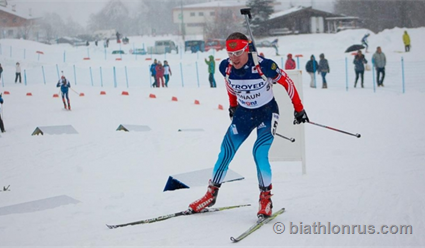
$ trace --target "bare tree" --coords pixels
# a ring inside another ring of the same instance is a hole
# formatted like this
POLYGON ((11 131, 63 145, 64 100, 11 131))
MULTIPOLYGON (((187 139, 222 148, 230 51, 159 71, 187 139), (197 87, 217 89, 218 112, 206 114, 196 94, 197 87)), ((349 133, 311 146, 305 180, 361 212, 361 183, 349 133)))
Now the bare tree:
POLYGON ((56 13, 46 13, 42 19, 37 22, 39 26, 41 31, 45 33, 47 39, 53 39, 62 36, 66 35, 66 26, 60 15, 56 13))
POLYGON ((115 29, 121 33, 132 33, 132 25, 133 21, 126 6, 119 0, 110 0, 106 5, 101 11, 96 14, 92 14, 89 19, 89 23, 88 25, 90 30, 94 31, 102 29, 115 29))
POLYGON ((218 11, 216 20, 213 21, 206 24, 204 32, 206 37, 204 38, 223 38, 223 39, 227 37, 227 35, 235 31, 235 30, 239 30, 243 29, 243 26, 241 22, 235 17, 235 13, 233 13, 233 11, 229 9, 224 9, 220 11, 218 11))

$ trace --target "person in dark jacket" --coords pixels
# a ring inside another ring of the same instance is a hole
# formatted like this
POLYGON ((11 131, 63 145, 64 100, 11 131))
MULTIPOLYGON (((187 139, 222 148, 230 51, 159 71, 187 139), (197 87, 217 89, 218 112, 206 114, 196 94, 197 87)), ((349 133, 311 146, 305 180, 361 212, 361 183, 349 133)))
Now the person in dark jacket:
POLYGON ((3 70, 3 69, 0 63, 0 79, 1 81, 1 77, 3 70))
POLYGON ((150 67, 151 76, 154 78, 154 84, 153 82, 152 87, 157 87, 157 83, 156 72, 157 59, 154 59, 154 62, 150 67))
POLYGON ((316 60, 315 59, 314 55, 311 55, 310 59, 306 64, 306 71, 310 74, 311 78, 310 87, 315 88, 316 88, 315 81, 315 74, 318 68, 318 64, 316 60))
POLYGON ((116 33, 117 43, 121 43, 120 38, 121 34, 117 31, 116 33))
POLYGON ((372 58, 372 63, 376 69, 377 74, 377 78, 376 78, 378 86, 379 87, 384 87, 384 84, 383 84, 385 76, 386 57, 384 53, 382 51, 381 47, 378 46, 377 49, 372 58), (380 75, 382 75, 381 79, 380 76, 380 75))
POLYGON ((17 62, 16 65, 16 71, 15 82, 16 84, 19 78, 19 83, 23 83, 21 81, 21 67, 19 62, 17 62))
POLYGON ((364 73, 365 69, 364 65, 367 64, 367 61, 364 56, 360 50, 358 50, 358 51, 354 58, 353 63, 355 66, 355 72, 356 76, 354 86, 355 88, 360 74, 361 78, 361 87, 364 88, 364 73))
POLYGON ((326 74, 329 73, 330 73, 330 69, 329 64, 327 59, 325 59, 325 55, 323 53, 321 54, 320 55, 319 66, 318 70, 321 74, 322 78, 322 88, 326 89, 327 87, 326 74))
MULTIPOLYGON (((0 129, 3 134, 5 131, 4 125, 1 114, 0 117, 0 129)), ((2 93, 0 93, 0 111, 2 108, 3 102, 4 102, 2 97, 2 93)), ((1 112, 2 114, 2 111, 1 112)))
POLYGON ((287 56, 287 59, 285 65, 285 70, 292 70, 296 68, 296 63, 294 59, 293 60, 292 55, 290 52, 287 56))
POLYGON ((164 70, 165 86, 166 87, 168 87, 168 83, 171 75, 172 75, 172 72, 167 60, 164 60, 164 66, 163 64, 164 70))
POLYGON ((56 87, 60 87, 62 95, 62 99, 64 106, 65 109, 71 110, 69 96, 68 91, 69 93, 69 88, 71 87, 70 82, 64 77, 66 76, 61 76, 61 78, 58 82, 56 86, 56 87), (65 98, 66 98, 68 105, 68 107, 66 103, 65 98))

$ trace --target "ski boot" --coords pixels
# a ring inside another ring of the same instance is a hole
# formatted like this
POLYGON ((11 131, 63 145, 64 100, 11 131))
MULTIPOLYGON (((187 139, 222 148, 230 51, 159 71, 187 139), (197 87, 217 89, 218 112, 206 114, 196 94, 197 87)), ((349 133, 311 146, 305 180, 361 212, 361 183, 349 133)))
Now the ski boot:
POLYGON ((257 214, 258 219, 262 218, 266 218, 271 216, 272 214, 272 210, 273 206, 271 198, 272 194, 271 193, 272 185, 271 185, 267 187, 261 187, 260 185, 260 189, 259 206, 259 210, 257 214))
POLYGON ((202 210, 215 204, 219 189, 221 185, 218 185, 214 184, 210 179, 206 194, 201 198, 195 201, 189 205, 189 210, 193 212, 201 212, 202 210))

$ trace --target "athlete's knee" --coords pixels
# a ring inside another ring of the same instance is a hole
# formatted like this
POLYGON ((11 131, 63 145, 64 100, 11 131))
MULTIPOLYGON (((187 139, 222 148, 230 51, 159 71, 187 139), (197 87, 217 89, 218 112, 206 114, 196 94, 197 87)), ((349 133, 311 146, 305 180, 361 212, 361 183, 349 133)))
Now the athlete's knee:
POLYGON ((264 146, 262 147, 254 148, 252 152, 253 156, 255 160, 255 161, 262 162, 268 162, 268 155, 270 147, 271 146, 264 146))

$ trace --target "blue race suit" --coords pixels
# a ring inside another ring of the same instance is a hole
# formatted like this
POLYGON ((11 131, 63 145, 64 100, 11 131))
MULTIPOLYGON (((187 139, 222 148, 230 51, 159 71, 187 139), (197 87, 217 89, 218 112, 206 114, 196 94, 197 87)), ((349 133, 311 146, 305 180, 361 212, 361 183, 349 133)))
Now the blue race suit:
POLYGON ((273 94, 272 88, 274 82, 278 83, 284 86, 288 93, 297 112, 304 109, 292 81, 284 71, 280 70, 274 61, 260 57, 258 57, 260 70, 255 65, 251 55, 249 55, 249 60, 242 68, 236 69, 229 65, 230 60, 228 59, 222 61, 219 69, 223 76, 229 75, 226 81, 226 85, 229 96, 230 106, 237 107, 234 113, 231 125, 228 129, 222 142, 220 154, 213 170, 212 178, 212 182, 217 185, 222 183, 226 175, 230 163, 239 147, 246 139, 254 129, 257 129, 257 137, 253 149, 253 154, 257 170, 257 175, 260 188, 266 188, 271 185, 272 177, 271 167, 268 158, 268 153, 273 141, 279 118, 279 110, 273 94), (261 75, 265 75, 267 82, 261 75))
POLYGON ((56 87, 60 87, 61 90, 62 100, 64 104, 65 108, 66 108, 65 98, 67 99, 68 105, 69 106, 70 106, 70 102, 68 94, 69 90, 70 86, 71 87, 70 83, 67 79, 63 78, 64 79, 60 79, 57 84, 56 87))

